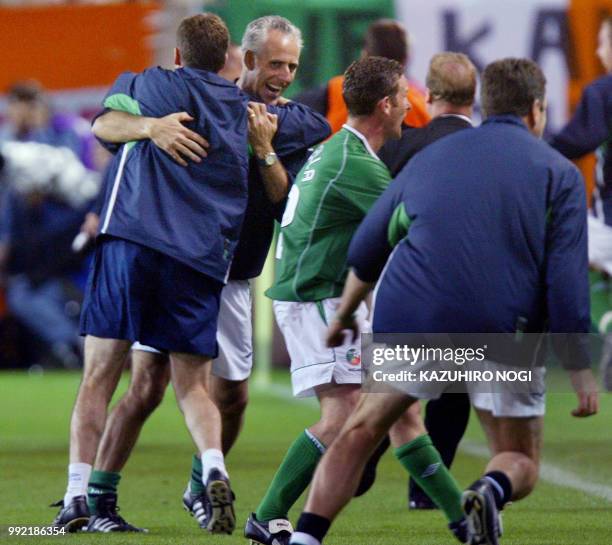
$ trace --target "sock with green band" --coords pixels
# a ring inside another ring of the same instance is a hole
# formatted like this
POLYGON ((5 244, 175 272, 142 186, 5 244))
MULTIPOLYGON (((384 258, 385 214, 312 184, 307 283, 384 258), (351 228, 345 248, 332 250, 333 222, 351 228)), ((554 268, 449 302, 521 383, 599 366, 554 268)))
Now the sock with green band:
POLYGON ((192 465, 190 483, 190 490, 192 494, 199 495, 204 492, 204 486, 202 480, 202 463, 201 458, 198 454, 194 454, 192 460, 192 465))
POLYGON ((256 511, 257 520, 264 521, 287 517, 289 510, 308 486, 314 474, 317 465, 324 452, 324 446, 307 430, 294 441, 288 450, 265 495, 256 511))
POLYGON ((89 480, 87 496, 87 501, 89 509, 91 515, 97 515, 97 498, 105 494, 117 494, 118 485, 121 477, 119 473, 103 471, 94 469, 92 472, 89 480))
POLYGON ((464 517, 461 507, 461 489, 442 461, 440 455, 433 445, 429 435, 422 435, 396 449, 395 454, 401 464, 410 474, 417 483, 427 494, 443 511, 450 522, 457 522, 464 517))

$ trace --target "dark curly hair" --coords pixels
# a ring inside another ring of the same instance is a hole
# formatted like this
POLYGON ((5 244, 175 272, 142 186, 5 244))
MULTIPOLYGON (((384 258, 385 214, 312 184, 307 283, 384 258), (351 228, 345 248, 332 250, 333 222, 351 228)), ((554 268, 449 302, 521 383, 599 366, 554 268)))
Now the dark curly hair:
POLYGON ((369 115, 373 113, 378 102, 386 96, 394 96, 398 90, 398 82, 403 73, 403 69, 400 63, 394 60, 375 56, 369 56, 353 62, 344 73, 343 92, 343 97, 350 115, 357 116, 369 115))

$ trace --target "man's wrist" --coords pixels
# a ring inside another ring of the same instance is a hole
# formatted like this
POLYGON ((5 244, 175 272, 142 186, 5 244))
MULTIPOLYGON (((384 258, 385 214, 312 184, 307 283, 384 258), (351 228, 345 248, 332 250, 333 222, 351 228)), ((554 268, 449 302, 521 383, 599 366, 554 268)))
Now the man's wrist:
POLYGON ((142 139, 153 139, 153 136, 155 124, 158 120, 157 118, 147 117, 141 117, 141 133, 142 139))
POLYGON ((352 313, 351 313, 347 315, 343 313, 337 313, 334 318, 334 319, 342 324, 346 324, 352 322, 354 318, 354 314, 352 313))
POLYGON ((262 146, 253 146, 253 151, 258 160, 264 160, 267 154, 274 153, 274 148, 270 145, 264 145, 262 146))

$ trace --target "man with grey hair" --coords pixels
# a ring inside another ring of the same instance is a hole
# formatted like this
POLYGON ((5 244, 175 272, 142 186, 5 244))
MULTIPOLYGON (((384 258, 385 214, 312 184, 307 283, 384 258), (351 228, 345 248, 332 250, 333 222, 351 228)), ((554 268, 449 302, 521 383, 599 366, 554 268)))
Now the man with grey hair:
POLYGON ((300 54, 303 43, 300 30, 283 17, 271 15, 259 18, 249 23, 245 31, 242 42, 243 60, 243 71, 238 85, 248 93, 258 97, 266 104, 277 104, 281 98, 283 91, 292 83, 298 67, 300 54))
MULTIPOLYGON (((252 338, 250 280, 261 273, 272 239, 275 219, 280 219, 291 182, 305 161, 308 148, 330 135, 329 127, 324 118, 302 105, 281 99, 282 93, 294 79, 299 60, 301 38, 299 30, 285 19, 277 16, 267 16, 253 21, 246 30, 242 48, 244 57, 243 68, 238 84, 253 101, 249 103, 249 142, 253 151, 249 163, 248 202, 241 233, 229 274, 229 280, 221 295, 218 332, 219 355, 213 362, 208 387, 222 418, 222 451, 225 456, 239 435, 248 398, 248 379, 252 366, 252 338), (273 116, 267 112, 266 105, 278 105, 273 116)), ((161 401, 168 382, 167 366, 164 355, 149 347, 137 344, 132 351, 132 380, 129 390, 117 405, 104 432, 94 474, 108 481, 109 475, 118 483, 120 471, 124 466, 144 422, 161 401)), ((180 164, 187 165, 187 161, 200 162, 206 155, 207 142, 182 124, 191 118, 186 112, 175 113, 159 119, 134 116, 113 110, 95 120, 94 131, 98 137, 111 142, 148 138, 180 164)), ((183 505, 196 519, 201 528, 206 529, 209 525, 206 493, 202 486, 203 465, 200 455, 194 455, 190 483, 183 497, 183 505)), ((91 480, 89 494, 93 500, 102 483, 91 480)), ((108 492, 116 494, 116 487, 108 492)))

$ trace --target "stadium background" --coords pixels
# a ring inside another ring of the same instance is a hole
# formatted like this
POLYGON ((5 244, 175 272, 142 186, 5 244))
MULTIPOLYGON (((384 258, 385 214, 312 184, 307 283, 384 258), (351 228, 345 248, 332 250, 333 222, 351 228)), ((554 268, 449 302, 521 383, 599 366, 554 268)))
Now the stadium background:
MULTIPOLYGON (((97 110, 106 89, 120 70, 140 70, 153 63, 169 66, 174 30, 181 17, 206 8, 219 13, 227 22, 234 41, 238 41, 248 20, 270 12, 286 16, 302 29, 305 43, 298 76, 287 96, 328 81, 359 55, 363 31, 377 17, 396 17, 404 22, 411 36, 411 77, 423 83, 429 58, 437 51, 451 49, 466 52, 480 67, 500 56, 529 56, 541 63, 549 83, 550 112, 549 131, 554 132, 564 124, 584 85, 602 73, 594 52, 599 21, 612 10, 612 0, 301 0, 229 0, 212 2, 3 2, 0 6, 0 34, 3 38, 0 91, 19 80, 35 78, 47 89, 55 107, 89 117, 97 110)), ((535 495, 507 516, 515 535, 503 543, 537 544, 612 543, 609 527, 612 502, 611 426, 612 404, 604 397, 601 416, 585 423, 568 420, 573 397, 560 394, 551 398, 547 427, 544 483, 535 495), (577 527, 589 528, 579 540, 577 527)), ((41 524, 52 517, 40 506, 60 493, 63 480, 69 414, 78 380, 76 373, 1 373, 3 397, 0 406, 0 454, 2 462, 0 523, 41 524)), ((256 285, 255 331, 257 376, 245 433, 230 461, 236 468, 241 517, 256 501, 289 440, 315 415, 315 407, 309 404, 290 401, 286 373, 272 370, 273 364, 286 364, 286 355, 275 331, 269 302, 260 294, 274 273, 271 258, 256 285)), ((164 543, 185 543, 199 535, 182 513, 160 515, 159 504, 177 504, 173 495, 182 487, 191 448, 185 434, 175 433, 182 425, 170 395, 146 429, 141 445, 126 471, 138 483, 139 491, 126 487, 124 501, 131 514, 162 534, 164 543), (142 495, 164 497, 151 509, 139 502, 142 495), (174 463, 178 454, 185 455, 185 468, 174 463)), ((375 498, 351 508, 340 522, 329 543, 434 543, 443 543, 444 532, 430 528, 426 514, 405 514, 405 488, 401 475, 389 456, 383 461, 381 483, 372 494, 375 498), (369 517, 375 504, 383 507, 370 530, 361 530, 359 522, 369 517), (398 534, 397 541, 381 538, 380 528, 395 532, 400 521, 406 522, 405 531, 398 534)), ((484 450, 481 433, 472 425, 457 464, 459 481, 466 483, 481 464, 484 450)), ((612 307, 608 286, 599 275, 592 275, 593 327, 603 325, 612 307)), ((13 339, 0 324, 0 369, 19 362, 5 358, 13 339)), ((584 173, 592 186, 593 157, 580 162, 584 173)), ((6 108, 6 98, 0 95, 0 123, 6 108)), ((8 313, 0 296, 1 325, 8 313)))

